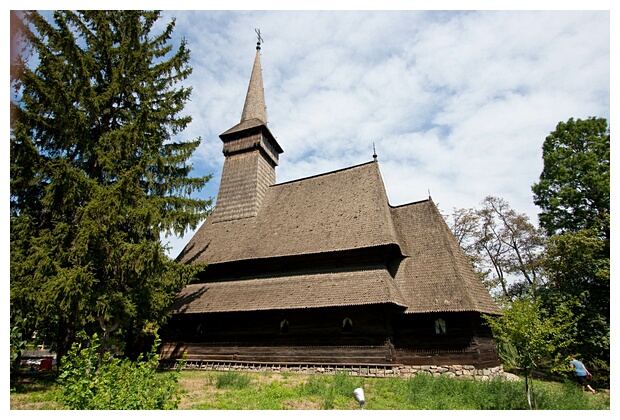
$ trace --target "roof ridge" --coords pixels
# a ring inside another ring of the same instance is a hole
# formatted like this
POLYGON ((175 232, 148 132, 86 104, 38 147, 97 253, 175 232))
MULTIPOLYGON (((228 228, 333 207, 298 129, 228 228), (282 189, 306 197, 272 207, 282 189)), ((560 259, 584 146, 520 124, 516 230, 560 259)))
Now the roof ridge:
POLYGON ((274 184, 269 187, 275 187, 279 186, 293 183, 306 180, 334 174, 337 173, 342 172, 353 169, 363 166, 373 164, 379 164, 375 161, 371 161, 359 164, 348 167, 330 171, 328 172, 313 175, 297 179, 283 182, 274 184))
POLYGON ((430 202, 432 202, 432 199, 428 198, 426 199, 424 199, 407 203, 402 204, 394 206, 390 205, 391 209, 397 209, 412 205, 420 204, 430 202))

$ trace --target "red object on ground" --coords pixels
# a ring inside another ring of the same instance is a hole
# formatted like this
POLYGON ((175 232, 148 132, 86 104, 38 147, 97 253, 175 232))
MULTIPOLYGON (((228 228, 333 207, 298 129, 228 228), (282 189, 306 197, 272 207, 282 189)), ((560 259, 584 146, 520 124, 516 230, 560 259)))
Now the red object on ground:
POLYGON ((42 359, 40 364, 39 366, 39 370, 52 370, 52 358, 44 358, 46 359, 42 359))

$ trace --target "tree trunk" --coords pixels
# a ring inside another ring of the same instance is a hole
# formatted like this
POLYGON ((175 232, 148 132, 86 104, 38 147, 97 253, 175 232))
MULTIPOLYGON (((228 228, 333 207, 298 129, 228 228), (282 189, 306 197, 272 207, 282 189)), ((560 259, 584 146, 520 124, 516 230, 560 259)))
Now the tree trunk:
POLYGON ((99 366, 101 366, 102 362, 103 355, 106 351, 110 334, 118 328, 120 321, 115 322, 112 326, 105 326, 105 321, 103 317, 98 317, 98 321, 101 328, 103 332, 103 336, 101 345, 99 351, 99 366))
POLYGON ((530 381, 529 375, 526 375, 525 378, 525 383, 527 399, 528 405, 530 409, 532 409, 531 392, 531 388, 529 383, 530 381))
POLYGON ((59 321, 56 344, 57 342, 57 374, 59 373, 62 365, 62 360, 68 352, 72 345, 75 340, 75 331, 74 324, 71 319, 67 319, 61 318, 59 321))

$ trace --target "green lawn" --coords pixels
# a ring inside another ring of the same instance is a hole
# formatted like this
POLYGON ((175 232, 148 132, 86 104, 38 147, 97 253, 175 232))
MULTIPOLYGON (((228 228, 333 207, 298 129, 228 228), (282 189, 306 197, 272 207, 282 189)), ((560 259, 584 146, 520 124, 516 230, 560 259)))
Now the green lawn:
MULTIPOLYGON (((366 378, 340 375, 311 375, 226 372, 183 371, 179 380, 182 390, 182 398, 178 409, 189 410, 358 410, 359 406, 352 396, 352 391, 359 387, 363 388, 366 396, 365 410, 513 410, 528 409, 523 382, 492 381, 488 382, 478 382, 441 377, 419 376, 409 379, 387 378, 366 378)), ((584 393, 577 384, 570 382, 563 383, 534 381, 534 390, 537 407, 542 410, 610 410, 610 398, 608 393, 602 392, 596 395, 584 393)), ((11 393, 10 402, 12 409, 46 410, 63 408, 55 399, 59 387, 48 378, 34 378, 27 382, 21 382, 11 393)))

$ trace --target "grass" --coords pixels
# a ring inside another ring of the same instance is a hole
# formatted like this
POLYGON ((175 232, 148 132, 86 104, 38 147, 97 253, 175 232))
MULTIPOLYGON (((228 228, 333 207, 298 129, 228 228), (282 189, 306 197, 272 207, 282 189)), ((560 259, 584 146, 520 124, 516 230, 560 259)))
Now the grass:
POLYGON ((55 410, 62 409, 62 405, 56 401, 58 389, 54 382, 54 377, 45 373, 34 375, 25 375, 15 387, 11 389, 10 400, 10 410, 55 410))
MULTIPOLYGON (((386 378, 368 378, 349 376, 345 373, 334 375, 311 375, 258 373, 190 371, 183 371, 179 380, 184 393, 179 409, 186 410, 358 410, 359 406, 352 396, 352 391, 359 387, 363 388, 366 398, 365 410, 524 410, 528 408, 523 382, 492 381, 488 382, 469 381, 421 375, 410 379, 386 378)), ((601 392, 595 395, 584 393, 578 385, 572 382, 566 383, 534 381, 534 394, 537 408, 541 410, 610 410, 610 398, 608 393, 601 392)), ((49 378, 32 378, 21 382, 10 395, 11 409, 45 410, 63 409, 55 400, 59 387, 49 378)))

